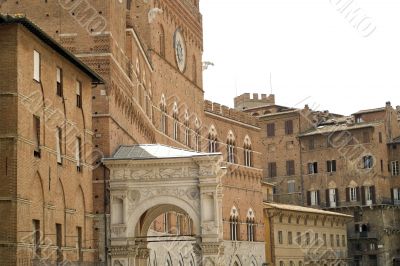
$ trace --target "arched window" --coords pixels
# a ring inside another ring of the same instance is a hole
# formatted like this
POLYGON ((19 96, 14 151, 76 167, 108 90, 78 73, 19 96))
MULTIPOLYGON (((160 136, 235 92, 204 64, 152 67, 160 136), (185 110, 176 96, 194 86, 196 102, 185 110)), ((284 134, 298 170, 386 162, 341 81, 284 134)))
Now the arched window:
POLYGON ((228 135, 227 144, 227 161, 230 163, 235 163, 235 139, 232 132, 231 131, 228 135))
POLYGON ((217 133, 214 126, 211 126, 208 136, 208 150, 210 153, 214 153, 218 151, 218 146, 217 133))
POLYGON ((185 114, 184 122, 185 130, 185 145, 189 147, 190 147, 190 134, 191 130, 190 132, 189 116, 188 111, 186 111, 185 114))
POLYGON ((254 229, 255 223, 255 218, 254 211, 251 209, 250 208, 247 214, 247 240, 251 242, 255 241, 255 233, 254 229))
POLYGON ((230 217, 230 231, 231 239, 232 241, 236 241, 238 240, 239 228, 239 224, 238 217, 239 215, 237 210, 235 206, 233 208, 232 206, 230 217))
POLYGON ((252 167, 253 166, 252 155, 252 148, 250 139, 247 135, 244 141, 244 165, 248 167, 252 167))
POLYGON ((168 123, 167 110, 165 97, 166 96, 162 95, 160 104, 161 118, 160 124, 160 128, 162 132, 162 133, 167 134, 168 132, 168 123))
POLYGON ((199 121, 196 117, 195 122, 195 149, 196 151, 200 151, 201 149, 201 140, 200 123, 199 121))
POLYGON ((160 47, 159 46, 160 52, 160 56, 165 57, 165 34, 164 29, 162 25, 160 25, 159 39, 159 43, 160 47))
POLYGON ((175 101, 173 108, 173 136, 174 140, 179 140, 179 125, 178 108, 176 103, 175 101))
POLYGON ((131 4, 132 0, 127 0, 127 10, 131 10, 131 6, 132 2, 131 4))

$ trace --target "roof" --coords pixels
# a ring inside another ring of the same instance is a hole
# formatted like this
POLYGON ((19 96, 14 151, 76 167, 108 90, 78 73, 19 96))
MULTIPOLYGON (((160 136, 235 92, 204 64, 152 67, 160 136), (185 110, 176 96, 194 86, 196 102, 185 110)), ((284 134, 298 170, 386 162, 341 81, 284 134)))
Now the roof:
POLYGON ((391 144, 399 144, 400 142, 400 136, 396 138, 395 138, 390 142, 388 143, 391 144))
POLYGON ((354 115, 356 115, 368 113, 378 112, 385 111, 386 109, 386 107, 382 107, 378 108, 375 108, 371 109, 361 110, 353 114, 354 115))
POLYGON ((358 129, 367 128, 373 127, 379 124, 379 122, 371 122, 367 123, 359 123, 349 124, 345 123, 328 125, 323 125, 316 127, 313 128, 307 131, 300 134, 299 136, 302 137, 308 136, 317 135, 334 132, 335 132, 358 129))
POLYGON ((326 215, 339 216, 343 217, 352 218, 352 216, 340 213, 334 212, 311 208, 294 205, 275 203, 266 203, 265 201, 264 206, 268 209, 278 209, 283 210, 300 212, 307 213, 321 214, 326 215))
POLYGON ((104 82, 102 78, 81 61, 70 52, 64 48, 57 42, 43 31, 36 25, 31 21, 22 15, 10 15, 0 14, 0 25, 9 24, 18 24, 22 25, 41 40, 62 56, 68 60, 83 72, 91 78, 94 83, 103 84, 104 82))
POLYGON ((187 158, 203 156, 211 156, 220 155, 220 153, 204 153, 187 150, 177 148, 159 144, 137 144, 139 145, 125 146, 120 146, 111 158, 104 159, 106 160, 137 160, 160 159, 183 158, 187 158))

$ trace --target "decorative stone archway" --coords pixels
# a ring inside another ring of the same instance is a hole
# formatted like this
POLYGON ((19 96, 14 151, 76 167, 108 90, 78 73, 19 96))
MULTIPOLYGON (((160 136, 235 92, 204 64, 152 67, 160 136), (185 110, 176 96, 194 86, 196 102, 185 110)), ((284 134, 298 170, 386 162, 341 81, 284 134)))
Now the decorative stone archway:
POLYGON ((133 146, 123 146, 119 148, 112 158, 104 159, 104 163, 110 170, 111 230, 111 251, 112 265, 135 266, 148 265, 149 257, 148 239, 147 235, 152 222, 163 213, 172 211, 188 215, 193 223, 193 253, 196 265, 222 265, 218 260, 223 254, 222 206, 221 177, 226 173, 222 164, 222 155, 192 152, 161 145, 137 145, 133 146))

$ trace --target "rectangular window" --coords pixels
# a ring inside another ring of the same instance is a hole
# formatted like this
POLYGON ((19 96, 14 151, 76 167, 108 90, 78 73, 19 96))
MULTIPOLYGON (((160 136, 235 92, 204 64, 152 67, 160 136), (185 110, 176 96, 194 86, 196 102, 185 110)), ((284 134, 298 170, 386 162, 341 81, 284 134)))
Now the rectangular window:
POLYGON ((311 206, 315 206, 319 205, 319 191, 312 191, 310 192, 311 200, 311 206))
POLYGON ((272 162, 268 164, 268 175, 271 179, 272 178, 277 176, 277 167, 276 162, 272 162))
POLYGON ((314 174, 318 173, 318 163, 316 162, 312 162, 314 163, 308 163, 308 174, 314 174))
POLYGON ((323 242, 324 246, 327 246, 327 239, 326 234, 323 234, 323 242))
POLYGON ((379 132, 379 143, 383 143, 383 139, 382 134, 383 133, 379 132))
POLYGON ((349 188, 349 197, 350 201, 354 202, 357 201, 357 189, 356 187, 353 187, 349 188))
POLYGON ((278 242, 279 244, 283 244, 283 232, 282 231, 278 231, 278 242))
POLYGON ((40 221, 38 220, 33 220, 33 237, 34 253, 39 256, 40 256, 41 252, 41 246, 40 248, 41 240, 40 221))
POLYGON ((336 246, 339 247, 340 247, 340 236, 338 235, 336 235, 336 246))
POLYGON ((294 180, 290 180, 286 183, 288 183, 288 193, 295 193, 296 191, 296 186, 295 188, 296 181, 294 180))
POLYGON ((42 157, 41 156, 40 147, 40 117, 36 116, 33 116, 33 133, 34 149, 34 156, 38 158, 42 157))
POLYGON ((342 235, 342 246, 345 247, 346 247, 346 239, 345 235, 342 235))
POLYGON ((336 172, 336 160, 329 160, 331 161, 327 161, 327 172, 330 173, 336 172))
POLYGON ((285 122, 285 134, 288 135, 292 135, 293 133, 293 120, 288 120, 286 121, 285 122))
POLYGON ((330 243, 331 247, 334 247, 334 236, 332 233, 330 236, 330 243))
POLYGON ((392 161, 391 164, 391 172, 392 176, 398 176, 400 172, 399 171, 399 161, 392 161))
POLYGON ((57 127, 56 132, 56 144, 57 162, 58 164, 62 164, 62 129, 59 127, 57 127))
POLYGON ((295 164, 294 160, 288 160, 290 161, 286 161, 286 166, 287 176, 290 176, 295 175, 295 164))
POLYGON ((268 123, 267 126, 267 137, 274 137, 275 135, 275 124, 273 123, 268 123))
POLYGON ((398 188, 393 188, 392 191, 392 196, 394 205, 400 205, 400 189, 398 188))
POLYGON ((76 81, 76 105, 78 108, 82 108, 82 83, 80 81, 76 81))
POLYGON ((307 246, 310 245, 310 233, 307 232, 306 235, 306 244, 307 246))
POLYGON ((33 53, 34 60, 34 64, 33 79, 39 82, 40 82, 41 70, 41 62, 40 53, 38 51, 34 50, 34 55, 33 53))
POLYGON ((373 166, 373 157, 370 155, 366 155, 368 156, 364 156, 363 159, 363 163, 364 169, 371 169, 373 166))
POLYGON ((76 140, 76 146, 75 157, 77 165, 77 171, 80 172, 81 172, 82 168, 81 170, 82 148, 82 142, 80 137, 77 137, 76 140))
POLYGON ((292 233, 293 232, 288 232, 288 245, 292 245, 293 244, 292 233))
POLYGON ((55 78, 57 78, 56 91, 57 95, 61 97, 63 96, 63 73, 61 68, 57 67, 57 72, 56 70, 57 74, 56 72, 57 77, 55 78))
POLYGON ((296 241, 298 245, 301 245, 302 243, 301 237, 301 233, 299 232, 297 232, 297 236, 296 240, 298 241, 296 241))

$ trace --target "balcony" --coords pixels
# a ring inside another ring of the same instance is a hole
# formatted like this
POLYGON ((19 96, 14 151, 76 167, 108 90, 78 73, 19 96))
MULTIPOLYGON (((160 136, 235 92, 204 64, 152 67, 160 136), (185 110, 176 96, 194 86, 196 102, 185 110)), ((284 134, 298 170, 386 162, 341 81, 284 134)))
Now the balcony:
POLYGON ((351 240, 368 239, 378 239, 377 232, 356 232, 354 233, 348 234, 348 239, 351 240))

